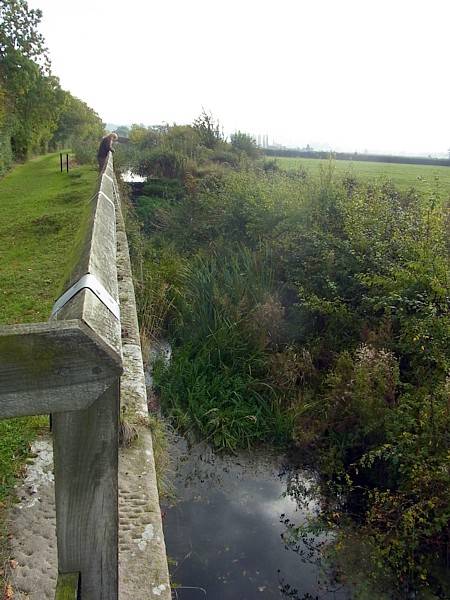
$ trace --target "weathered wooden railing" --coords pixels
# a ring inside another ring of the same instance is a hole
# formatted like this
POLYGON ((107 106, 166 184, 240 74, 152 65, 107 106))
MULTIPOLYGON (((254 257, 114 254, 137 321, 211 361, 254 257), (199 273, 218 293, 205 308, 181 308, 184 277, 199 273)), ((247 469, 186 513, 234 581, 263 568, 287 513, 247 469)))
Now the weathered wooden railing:
POLYGON ((118 436, 120 375, 122 371, 121 335, 116 264, 116 231, 112 158, 111 152, 96 193, 92 200, 88 223, 78 257, 65 285, 66 292, 56 301, 50 322, 0 327, 0 418, 51 413, 53 426, 56 514, 59 577, 56 598, 76 598, 79 581, 82 600, 118 600, 118 436))

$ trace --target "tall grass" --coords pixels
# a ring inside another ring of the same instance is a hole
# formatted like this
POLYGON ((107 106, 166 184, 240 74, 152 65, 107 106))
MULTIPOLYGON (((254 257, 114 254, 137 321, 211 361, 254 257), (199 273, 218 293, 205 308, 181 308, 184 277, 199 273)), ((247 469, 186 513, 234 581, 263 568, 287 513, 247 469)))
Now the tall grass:
POLYGON ((257 307, 262 306, 273 290, 273 270, 268 252, 253 252, 240 246, 221 254, 199 255, 184 267, 180 280, 180 293, 176 302, 176 314, 173 330, 175 348, 170 365, 160 363, 155 370, 155 380, 163 402, 179 425, 186 428, 194 424, 204 437, 219 448, 232 450, 264 440, 286 441, 290 432, 290 415, 281 411, 275 391, 271 385, 265 348, 254 322, 257 307))
POLYGON ((154 341, 166 334, 169 319, 174 317, 175 305, 174 307, 175 298, 179 295, 180 275, 184 267, 184 261, 169 245, 159 249, 147 243, 143 251, 139 272, 135 274, 135 287, 141 336, 154 341))
POLYGON ((185 264, 180 276, 180 283, 184 294, 179 298, 177 314, 173 330, 179 341, 188 341, 194 338, 205 339, 212 333, 223 327, 240 325, 245 329, 256 307, 262 303, 273 292, 274 274, 269 251, 254 252, 242 245, 235 245, 230 249, 216 249, 210 254, 203 253, 194 257, 190 262, 185 264))

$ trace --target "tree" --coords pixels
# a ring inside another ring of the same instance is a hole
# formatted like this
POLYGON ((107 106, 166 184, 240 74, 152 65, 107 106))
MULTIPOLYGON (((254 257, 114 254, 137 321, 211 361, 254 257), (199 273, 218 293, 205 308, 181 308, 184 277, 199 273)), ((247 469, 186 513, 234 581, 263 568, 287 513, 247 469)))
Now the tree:
POLYGON ((255 159, 260 153, 260 151, 256 144, 256 140, 249 135, 242 132, 238 131, 230 136, 232 147, 239 152, 242 152, 255 159))
POLYGON ((0 55, 2 63, 12 57, 17 53, 35 62, 39 65, 42 71, 48 73, 50 70, 50 63, 47 52, 43 35, 37 30, 42 17, 42 12, 38 9, 30 9, 27 4, 26 0, 0 0, 0 55))
POLYGON ((57 122, 57 107, 60 89, 58 80, 50 75, 50 64, 43 36, 39 33, 38 28, 42 15, 41 11, 28 8, 26 0, 0 0, 0 96, 2 119, 0 134, 0 145, 3 150, 3 159, 12 150, 17 159, 25 157, 31 149, 46 145, 57 122))
POLYGON ((130 129, 129 136, 130 142, 138 146, 139 149, 143 149, 154 148, 159 144, 160 140, 160 136, 161 132, 151 127, 146 127, 142 124, 132 124, 130 129))
POLYGON ((185 155, 191 159, 195 159, 197 155, 197 151, 200 143, 198 132, 190 125, 174 125, 168 128, 166 133, 162 138, 162 143, 164 147, 173 151, 181 153, 185 155))
POLYGON ((198 118, 194 120, 193 127, 197 132, 199 136, 201 144, 207 148, 214 149, 224 139, 220 129, 220 123, 214 119, 211 113, 206 112, 204 108, 198 118))
POLYGON ((46 151, 50 143, 71 143, 74 138, 83 142, 95 140, 96 145, 103 131, 103 125, 97 114, 84 103, 61 89, 58 79, 51 74, 50 64, 44 38, 38 29, 42 16, 42 11, 29 8, 26 0, 0 0, 0 173, 4 172, 13 158, 24 159, 31 153, 46 151))
POLYGON ((79 142, 94 142, 98 143, 99 138, 103 135, 104 127, 103 123, 98 114, 83 101, 73 96, 68 91, 63 91, 63 100, 61 107, 57 128, 53 136, 52 143, 55 145, 71 146, 74 141, 79 142))
POLYGON ((117 127, 115 131, 119 137, 124 137, 128 138, 130 133, 130 128, 127 126, 122 125, 118 127, 117 127))

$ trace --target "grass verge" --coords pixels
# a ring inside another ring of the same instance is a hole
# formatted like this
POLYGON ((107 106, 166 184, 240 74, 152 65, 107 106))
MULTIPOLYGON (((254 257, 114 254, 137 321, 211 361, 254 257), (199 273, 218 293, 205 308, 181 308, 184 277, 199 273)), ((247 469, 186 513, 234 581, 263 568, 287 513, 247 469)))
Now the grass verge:
MULTIPOLYGON (((74 167, 68 174, 59 172, 59 154, 50 154, 30 161, 17 167, 0 180, 0 325, 26 322, 47 321, 52 305, 58 295, 66 267, 67 259, 73 245, 87 202, 91 196, 97 175, 91 166, 74 167)), ((23 467, 29 452, 29 444, 47 425, 48 417, 32 417, 0 421, 0 599, 6 590, 3 566, 8 558, 5 519, 6 510, 11 502, 13 486, 23 467)))

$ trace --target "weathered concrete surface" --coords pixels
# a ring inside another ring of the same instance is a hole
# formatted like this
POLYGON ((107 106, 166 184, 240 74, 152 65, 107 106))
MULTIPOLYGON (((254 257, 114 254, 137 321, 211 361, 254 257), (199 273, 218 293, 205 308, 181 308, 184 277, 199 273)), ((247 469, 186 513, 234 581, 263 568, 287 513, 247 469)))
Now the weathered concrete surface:
POLYGON ((54 600, 57 576, 56 518, 55 511, 52 442, 50 436, 43 436, 32 444, 32 451, 36 456, 32 463, 27 465, 25 476, 16 487, 17 503, 10 512, 7 526, 10 536, 11 558, 9 571, 11 584, 14 591, 14 600, 54 600))
MULTIPOLYGON (((113 304, 119 302, 118 293, 116 257, 116 211, 111 197, 111 183, 103 172, 100 177, 98 190, 92 201, 93 210, 83 245, 83 250, 66 284, 70 287, 87 274, 91 275, 92 287, 83 289, 52 314, 54 319, 65 320, 74 314, 88 325, 114 352, 120 366, 107 388, 87 409, 53 414, 53 437, 58 555, 58 570, 62 573, 81 573, 81 596, 83 600, 118 600, 118 461, 120 378, 122 370, 120 313, 110 312, 102 298, 110 297, 113 304), (105 296, 103 289, 110 295, 105 296)), ((108 158, 108 165, 112 164, 112 153, 108 158)))
POLYGON ((126 419, 136 426, 138 433, 138 438, 131 448, 122 448, 119 453, 119 596, 121 600, 150 600, 155 599, 170 600, 171 596, 168 568, 163 533, 155 469, 151 433, 144 423, 148 415, 146 389, 134 292, 127 240, 120 205, 117 206, 117 261, 119 280, 119 296, 121 307, 122 337, 122 347, 124 370, 121 381, 121 408, 126 419))

